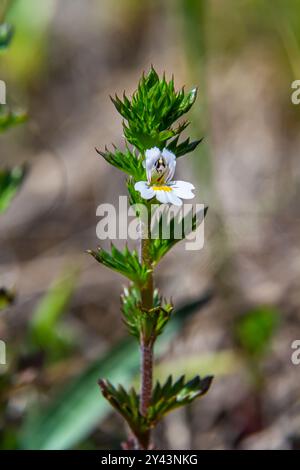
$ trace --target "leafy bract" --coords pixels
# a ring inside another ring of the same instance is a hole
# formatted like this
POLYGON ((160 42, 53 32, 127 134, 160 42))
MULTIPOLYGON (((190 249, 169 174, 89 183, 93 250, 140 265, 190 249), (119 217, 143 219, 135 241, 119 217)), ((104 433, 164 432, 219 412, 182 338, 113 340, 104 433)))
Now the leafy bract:
POLYGON ((208 207, 206 207, 202 210, 198 211, 195 213, 191 211, 183 217, 180 212, 179 212, 168 219, 166 219, 166 212, 160 211, 156 220, 154 220, 154 226, 152 230, 153 237, 151 239, 151 243, 150 247, 152 260, 154 264, 158 263, 166 253, 181 240, 188 236, 192 232, 196 231, 203 221, 207 213, 208 207))
POLYGON ((114 148, 114 151, 109 151, 106 146, 105 151, 101 151, 96 149, 97 153, 101 155, 107 162, 124 172, 133 177, 137 181, 146 179, 145 170, 143 166, 141 158, 139 158, 127 148, 125 152, 122 152, 116 148, 114 148))
POLYGON ((87 252, 92 255, 97 261, 105 266, 110 268, 118 272, 137 284, 142 286, 147 280, 149 272, 149 268, 143 264, 140 263, 137 251, 136 250, 130 251, 126 245, 122 252, 116 248, 114 244, 111 244, 111 251, 110 253, 99 247, 96 251, 90 250, 87 252))
POLYGON ((130 100, 124 92, 122 100, 116 95, 112 100, 117 110, 124 117, 124 134, 127 140, 141 151, 156 146, 162 148, 168 140, 180 134, 187 127, 188 122, 181 123, 175 127, 173 125, 176 121, 189 111, 195 101, 197 93, 196 88, 186 93, 184 89, 177 91, 175 90, 173 77, 168 83, 164 75, 161 80, 153 67, 148 74, 142 76, 137 89, 130 100))

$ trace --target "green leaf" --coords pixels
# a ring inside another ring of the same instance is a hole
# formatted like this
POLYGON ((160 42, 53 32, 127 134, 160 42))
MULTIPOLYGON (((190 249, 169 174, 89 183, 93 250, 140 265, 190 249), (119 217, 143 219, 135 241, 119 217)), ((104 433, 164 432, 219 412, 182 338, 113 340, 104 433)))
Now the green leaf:
POLYGON ((202 378, 198 376, 186 383, 185 383, 183 375, 174 383, 172 377, 170 375, 164 385, 160 385, 158 381, 153 391, 152 399, 147 418, 150 425, 153 426, 169 412, 179 407, 189 404, 197 398, 202 396, 207 392, 210 387, 213 377, 209 376, 202 378))
POLYGON ((151 334, 152 341, 156 339, 162 332, 168 321, 169 320, 173 310, 173 305, 159 296, 157 288, 154 292, 153 304, 154 306, 151 310, 146 310, 141 307, 141 291, 134 286, 125 287, 123 294, 121 297, 122 303, 122 311, 125 323, 128 329, 129 333, 138 339, 139 339, 142 332, 146 341, 148 337, 148 332, 152 333, 151 334))
POLYGON ((124 172, 133 177, 136 181, 145 180, 146 178, 145 170, 142 163, 142 159, 134 154, 128 149, 123 153, 116 148, 114 148, 114 152, 109 151, 106 146, 105 152, 96 149, 97 153, 101 155, 107 162, 124 172))
POLYGON ((140 289, 133 285, 125 288, 121 297, 123 318, 126 325, 130 334, 138 339, 139 339, 140 335, 140 325, 142 312, 140 307, 141 301, 141 296, 140 289))
POLYGON ((140 264, 138 254, 136 250, 134 250, 131 253, 126 245, 123 251, 119 251, 112 243, 111 245, 111 253, 108 252, 100 248, 96 251, 89 250, 88 253, 92 255, 97 261, 105 266, 118 272, 137 284, 137 285, 141 286, 145 284, 147 280, 150 270, 144 265, 140 264))
POLYGON ((0 213, 3 213, 7 209, 20 187, 23 182, 25 175, 26 171, 24 166, 22 167, 17 167, 10 169, 0 170, 0 213))
POLYGON ((100 380, 99 384, 103 395, 109 402, 123 417, 127 422, 133 433, 138 437, 140 441, 145 437, 146 439, 148 429, 154 427, 166 414, 175 409, 189 404, 197 398, 202 396, 209 390, 213 377, 207 376, 202 379, 198 376, 186 383, 183 375, 174 384, 170 375, 164 385, 157 383, 153 391, 150 407, 146 416, 141 415, 139 411, 140 405, 140 398, 133 387, 128 392, 121 386, 115 387, 109 380, 100 380))
POLYGON ((268 306, 260 306, 247 313, 238 319, 235 326, 235 334, 239 344, 248 355, 256 357, 262 357, 269 347, 279 322, 279 312, 274 307, 268 306))
POLYGON ((0 132, 3 132, 10 128, 14 126, 22 123, 26 121, 27 117, 27 114, 22 111, 14 111, 10 109, 5 105, 0 105, 0 132))
POLYGON ((154 225, 152 230, 152 234, 156 234, 156 238, 152 237, 150 247, 151 257, 155 265, 159 262, 166 253, 181 240, 183 239, 198 228, 204 220, 207 213, 208 207, 205 207, 204 210, 199 211, 194 214, 191 212, 182 217, 180 212, 172 217, 169 221, 166 222, 166 211, 160 212, 160 215, 156 221, 154 221, 154 225), (165 234, 163 233, 162 226, 164 229, 165 234))
POLYGON ((141 415, 139 411, 139 404, 140 400, 138 395, 133 387, 127 392, 120 384, 116 389, 110 381, 101 379, 99 382, 102 394, 115 410, 125 419, 133 433, 142 441, 144 435, 146 441, 149 422, 147 418, 141 415))
POLYGON ((14 29, 12 25, 7 23, 2 23, 4 24, 0 24, 0 50, 2 49, 6 49, 9 45, 13 37, 14 33, 14 29))
MULTIPOLYGON (((26 449, 68 449, 73 447, 88 435, 110 412, 110 408, 107 402, 101 398, 97 384, 99 377, 107 377, 112 382, 128 384, 136 374, 139 368, 139 352, 134 339, 127 339, 122 341, 88 366, 59 393, 52 400, 46 407, 37 407, 29 413, 21 431, 20 447, 26 449)), ((182 328, 184 323, 188 318, 211 300, 211 294, 207 293, 201 298, 186 305, 176 311, 173 321, 168 324, 165 333, 158 341, 156 345, 156 352, 158 357, 164 354, 170 342, 182 328)))
POLYGON ((29 328, 29 340, 30 346, 46 352, 49 360, 55 360, 66 354, 72 345, 72 339, 69 330, 61 326, 61 317, 66 312, 75 289, 78 275, 77 271, 73 271, 66 274, 53 285, 39 303, 32 317, 29 328))
POLYGON ((10 291, 3 287, 0 287, 0 310, 2 310, 12 304, 15 298, 15 296, 14 292, 10 291))
POLYGON ((182 143, 178 144, 179 136, 176 136, 172 141, 168 143, 167 148, 175 154, 177 158, 178 158, 191 152, 195 150, 198 145, 203 141, 203 138, 200 139, 195 141, 190 142, 190 138, 188 138, 184 141, 182 143))

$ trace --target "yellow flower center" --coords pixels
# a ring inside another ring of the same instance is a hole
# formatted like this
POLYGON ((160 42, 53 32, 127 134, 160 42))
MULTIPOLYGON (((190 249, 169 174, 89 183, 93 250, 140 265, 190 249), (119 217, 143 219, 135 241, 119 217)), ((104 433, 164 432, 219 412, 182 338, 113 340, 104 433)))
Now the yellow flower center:
POLYGON ((155 191, 161 191, 170 192, 172 190, 169 186, 163 185, 159 185, 161 186, 155 185, 157 186, 152 186, 152 189, 155 191))

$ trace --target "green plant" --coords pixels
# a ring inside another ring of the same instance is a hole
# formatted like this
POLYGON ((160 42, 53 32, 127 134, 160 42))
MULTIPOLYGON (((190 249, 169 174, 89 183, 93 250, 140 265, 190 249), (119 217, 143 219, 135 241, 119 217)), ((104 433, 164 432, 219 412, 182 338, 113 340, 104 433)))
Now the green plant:
MULTIPOLYGON (((197 376, 193 380, 186 382, 183 377, 174 383, 170 376, 162 386, 159 382, 153 388, 153 349, 156 341, 173 315, 173 302, 165 300, 154 285, 153 271, 156 265, 178 240, 175 236, 175 225, 178 221, 175 214, 168 221, 168 237, 160 229, 163 224, 163 216, 160 211, 157 222, 158 236, 153 237, 153 206, 167 203, 182 206, 182 199, 192 199, 194 187, 191 183, 173 180, 176 164, 176 159, 194 150, 202 140, 192 141, 189 138, 179 143, 180 134, 190 125, 188 121, 176 122, 189 111, 195 101, 197 93, 196 88, 186 93, 184 89, 176 92, 173 79, 168 82, 165 77, 160 78, 152 66, 148 74, 142 76, 136 91, 130 100, 124 92, 122 100, 117 95, 112 100, 116 108, 123 117, 124 134, 127 140, 125 153, 114 147, 112 151, 97 151, 107 161, 127 174, 127 185, 130 203, 140 221, 140 239, 139 254, 126 248, 120 251, 113 244, 110 252, 101 249, 88 251, 98 262, 120 273, 129 279, 130 285, 125 288, 121 298, 123 319, 130 334, 138 340, 140 346, 141 366, 141 384, 139 393, 132 387, 128 392, 121 385, 116 387, 109 381, 100 378, 99 384, 103 395, 118 412, 124 417, 133 435, 124 446, 139 449, 147 449, 152 446, 151 437, 151 430, 169 411, 187 404, 208 391, 212 380, 211 376, 201 378, 197 376), (130 143, 134 148, 130 149, 130 143)), ((195 231, 206 214, 206 209, 200 218, 194 214, 191 218, 190 230, 195 231)))

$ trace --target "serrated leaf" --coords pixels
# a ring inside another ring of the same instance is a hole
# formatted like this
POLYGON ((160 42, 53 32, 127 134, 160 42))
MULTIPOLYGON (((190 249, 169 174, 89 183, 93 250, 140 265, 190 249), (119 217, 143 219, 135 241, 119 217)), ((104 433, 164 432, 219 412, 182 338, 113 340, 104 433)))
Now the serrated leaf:
POLYGON ((91 250, 87 252, 92 255, 98 262, 109 268, 118 272, 137 284, 140 285, 144 285, 147 280, 150 270, 144 265, 140 264, 138 253, 134 249, 131 253, 126 245, 122 252, 116 248, 112 243, 111 245, 111 253, 99 248, 95 251, 91 250))
POLYGON ((169 320, 173 310, 173 305, 167 302, 159 296, 156 289, 154 293, 153 303, 154 307, 149 310, 142 309, 141 304, 141 291, 134 286, 125 287, 123 294, 121 297, 122 305, 122 311, 125 323, 128 329, 129 333, 138 339, 140 338, 141 332, 146 339, 147 337, 147 330, 151 331, 152 340, 156 339, 162 332, 168 321, 169 320))
POLYGON ((144 168, 141 159, 134 154, 128 149, 124 153, 115 148, 114 151, 109 151, 106 147, 104 152, 96 149, 97 153, 101 155, 106 161, 120 170, 126 173, 131 176, 137 181, 144 180, 146 177, 144 168))
POLYGON ((153 391, 152 396, 151 403, 146 416, 141 415, 139 411, 140 405, 140 400, 135 391, 128 393, 122 386, 114 387, 108 380, 100 380, 99 384, 103 395, 109 402, 123 417, 127 422, 133 433, 138 437, 140 441, 147 437, 147 430, 153 427, 169 412, 177 408, 188 404, 197 398, 203 396, 208 390, 214 377, 208 376, 202 379, 198 376, 184 384, 184 377, 180 377, 174 384, 170 375, 163 386, 157 384, 153 391))
POLYGON ((207 213, 208 207, 205 207, 204 209, 195 213, 190 212, 183 217, 182 217, 180 212, 174 215, 170 220, 166 219, 166 212, 164 211, 159 213, 158 219, 154 220, 154 224, 152 228, 152 234, 157 235, 151 238, 150 252, 154 265, 156 265, 168 251, 180 241, 198 228, 204 220, 207 213), (164 227, 164 231, 162 230, 162 226, 164 227))
POLYGON ((186 383, 184 381, 184 376, 181 376, 174 384, 171 376, 169 376, 163 386, 157 383, 153 391, 151 403, 148 414, 148 422, 151 427, 164 417, 169 412, 179 407, 189 404, 195 399, 204 395, 208 390, 213 379, 213 376, 207 376, 202 379, 198 376, 186 383))
POLYGON ((114 387, 111 382, 107 380, 101 379, 99 383, 100 388, 103 395, 118 412, 122 415, 129 425, 133 432, 137 435, 147 430, 147 422, 146 418, 139 413, 139 397, 132 387, 131 392, 127 392, 120 384, 118 387, 114 387))
POLYGON ((187 154, 195 150, 198 145, 203 141, 203 138, 200 139, 195 141, 190 142, 190 138, 188 138, 184 141, 178 144, 179 136, 176 136, 172 141, 168 143, 167 148, 175 154, 177 158, 178 158, 187 154))

